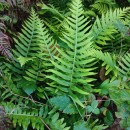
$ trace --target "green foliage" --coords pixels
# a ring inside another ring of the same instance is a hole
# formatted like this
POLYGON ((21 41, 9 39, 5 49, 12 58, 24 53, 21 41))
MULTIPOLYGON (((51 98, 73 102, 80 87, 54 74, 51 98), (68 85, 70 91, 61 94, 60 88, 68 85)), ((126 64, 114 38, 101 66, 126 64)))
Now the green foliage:
POLYGON ((56 61, 52 61, 52 63, 55 67, 55 71, 54 69, 51 69, 48 71, 53 73, 53 75, 47 77, 53 80, 53 83, 49 84, 53 87, 57 87, 55 88, 64 92, 68 92, 73 99, 74 97, 74 101, 83 107, 83 105, 79 100, 75 94, 73 97, 73 92, 76 92, 84 95, 88 95, 87 91, 86 93, 85 90, 88 85, 89 87, 90 82, 94 81, 94 79, 88 77, 94 75, 95 73, 93 72, 95 68, 91 68, 93 69, 89 68, 96 63, 94 58, 88 57, 88 55, 82 53, 84 52, 91 48, 91 43, 92 45, 91 38, 92 37, 88 38, 90 34, 88 33, 89 34, 86 33, 90 27, 84 27, 88 25, 87 19, 85 17, 84 19, 82 5, 80 0, 76 1, 73 1, 71 5, 71 9, 72 15, 66 19, 67 23, 64 27, 67 32, 64 32, 63 37, 64 35, 64 39, 61 39, 67 44, 68 48, 68 49, 64 51, 61 49, 57 49, 60 55, 60 58, 55 56, 56 61), (79 78, 82 76, 82 79, 79 78), (80 84, 80 88, 79 86, 78 84, 80 84), (76 9, 75 7, 76 5, 76 9))
POLYGON ((23 24, 21 31, 13 37, 15 45, 14 44, 12 60, 7 60, 1 56, 0 71, 0 92, 1 96, 0 101, 1 106, 4 106, 7 116, 9 116, 12 121, 15 128, 25 130, 30 129, 42 130, 46 129, 59 130, 72 130, 70 129, 79 130, 103 130, 112 125, 116 118, 121 118, 121 126, 126 129, 130 128, 129 119, 130 112, 129 107, 130 93, 129 89, 130 81, 129 83, 130 76, 129 31, 129 25, 130 15, 129 17, 130 8, 113 8, 115 3, 111 1, 95 0, 94 4, 88 9, 83 5, 82 0, 73 0, 70 2, 66 0, 64 1, 65 5, 60 1, 50 1, 53 5, 38 4, 40 11, 31 10, 31 14, 23 24), (94 14, 94 19, 92 22, 90 15, 87 15, 86 10, 90 13, 89 11, 94 14), (116 105, 118 112, 112 108, 112 104, 116 105), (66 10, 62 9, 68 4, 66 10), (104 71, 101 70, 103 65, 104 71), (97 9, 100 12, 96 13, 97 9), (69 11, 65 11, 68 9, 69 7, 69 11), (104 77, 102 80, 101 76, 104 77))
POLYGON ((122 57, 121 58, 118 63, 119 63, 119 68, 118 66, 119 74, 122 76, 120 77, 125 77, 125 75, 128 79, 130 76, 130 53, 127 53, 122 57))
POLYGON ((94 100, 91 104, 91 106, 88 105, 87 108, 88 113, 90 113, 99 114, 100 112, 98 108, 97 109, 98 104, 98 101, 94 100))
POLYGON ((31 125, 32 123, 32 127, 37 130, 44 130, 44 124, 42 123, 42 119, 40 119, 39 114, 37 110, 26 111, 26 108, 21 109, 19 105, 17 106, 13 104, 9 103, 5 104, 2 104, 5 108, 7 115, 10 115, 10 118, 13 119, 13 123, 15 128, 17 125, 18 123, 18 125, 23 127, 24 130, 28 130, 27 129, 30 123, 31 125))
POLYGON ((52 124, 50 126, 51 129, 56 130, 62 129, 63 130, 70 130, 70 127, 65 127, 66 125, 67 124, 62 122, 64 122, 64 118, 60 119, 59 118, 59 113, 55 113, 57 114, 54 114, 51 118, 48 123, 52 124))
POLYGON ((88 123, 90 122, 80 121, 76 122, 74 125, 74 130, 87 130, 85 129, 90 130, 105 130, 103 129, 108 128, 102 125, 99 125, 95 124, 99 121, 97 120, 96 120, 91 124, 88 123))
POLYGON ((130 9, 128 8, 120 9, 118 8, 114 10, 115 11, 110 10, 105 13, 106 14, 102 13, 101 20, 97 15, 97 17, 93 26, 91 30, 93 38, 93 40, 97 46, 98 44, 100 45, 104 45, 109 44, 106 42, 108 42, 113 39, 114 39, 113 35, 117 33, 116 27, 113 25, 116 24, 117 21, 120 20, 122 21, 125 17, 125 16, 129 11, 130 9))
POLYGON ((114 0, 96 0, 94 4, 91 5, 92 8, 95 9, 99 11, 99 13, 103 13, 108 11, 110 9, 115 7, 115 2, 112 1, 114 0))
POLYGON ((55 107, 61 111, 63 111, 63 113, 69 114, 73 114, 77 113, 76 107, 74 105, 70 98, 65 95, 63 96, 59 96, 51 98, 50 101, 51 104, 55 106, 53 107, 55 107))

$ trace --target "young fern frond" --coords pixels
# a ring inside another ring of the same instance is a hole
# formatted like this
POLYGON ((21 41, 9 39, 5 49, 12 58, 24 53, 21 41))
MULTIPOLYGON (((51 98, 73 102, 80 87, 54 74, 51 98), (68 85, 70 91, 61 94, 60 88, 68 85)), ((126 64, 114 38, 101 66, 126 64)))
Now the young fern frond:
POLYGON ((67 44, 68 48, 69 49, 64 50, 60 49, 61 48, 57 49, 60 54, 60 56, 55 56, 55 61, 52 61, 52 63, 55 67, 55 69, 50 69, 47 71, 52 72, 52 75, 47 77, 52 80, 53 80, 53 82, 49 84, 51 86, 55 88, 59 91, 66 92, 70 94, 71 98, 75 98, 76 102, 81 105, 82 107, 84 106, 80 104, 82 103, 79 103, 78 98, 73 95, 73 92, 76 92, 82 95, 87 95, 86 89, 91 83, 91 82, 95 80, 95 79, 90 77, 96 74, 92 71, 95 71, 95 67, 91 68, 92 64, 94 65, 95 61, 95 58, 90 57, 84 53, 87 49, 91 48, 91 43, 92 45, 90 34, 86 32, 88 31, 90 27, 88 25, 87 18, 84 17, 83 12, 84 12, 82 6, 81 0, 73 0, 70 6, 71 14, 71 16, 66 19, 66 23, 64 27, 67 31, 63 33, 63 37, 65 37, 61 39, 67 44))
POLYGON ((95 22, 91 30, 93 38, 94 39, 92 39, 95 44, 95 45, 99 46, 97 45, 106 45, 107 43, 108 42, 112 40, 113 38, 114 40, 114 36, 112 36, 118 32, 114 24, 117 24, 115 23, 119 20, 121 20, 125 19, 125 17, 130 10, 130 8, 126 8, 120 9, 116 8, 118 9, 113 10, 115 11, 110 10, 106 12, 108 13, 104 14, 103 12, 101 19, 98 17, 97 17, 95 22))

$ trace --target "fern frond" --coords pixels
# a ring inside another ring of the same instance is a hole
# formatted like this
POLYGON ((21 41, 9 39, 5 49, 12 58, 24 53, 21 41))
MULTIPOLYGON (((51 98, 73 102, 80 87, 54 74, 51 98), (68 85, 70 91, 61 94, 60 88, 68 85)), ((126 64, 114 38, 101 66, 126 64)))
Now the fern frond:
POLYGON ((38 37, 37 35, 37 41, 39 44, 39 52, 37 53, 37 57, 38 58, 34 59, 33 63, 30 68, 26 70, 26 76, 24 76, 24 78, 30 81, 43 81, 45 76, 44 73, 46 70, 47 69, 51 67, 52 65, 50 61, 50 60, 54 60, 54 55, 58 55, 57 52, 56 48, 59 46, 57 45, 55 40, 54 39, 50 34, 49 31, 40 19, 38 19, 37 22, 38 26, 37 24, 38 37))
POLYGON ((38 18, 35 12, 32 9, 32 12, 30 18, 29 17, 27 21, 25 21, 22 31, 22 33, 19 33, 19 35, 18 39, 14 38, 14 39, 16 43, 16 49, 17 51, 14 50, 14 54, 18 57, 20 56, 27 57, 33 57, 37 56, 37 54, 39 50, 39 48, 37 40, 37 22, 38 18))
POLYGON ((90 68, 91 65, 95 63, 95 59, 87 56, 84 52, 91 47, 92 41, 91 43, 91 39, 92 39, 87 31, 88 31, 90 27, 87 27, 87 26, 89 22, 86 21, 88 21, 87 18, 84 17, 83 12, 84 12, 82 6, 81 0, 74 0, 72 2, 70 10, 72 15, 66 19, 67 22, 64 27, 64 28, 68 31, 63 33, 64 39, 61 40, 65 41, 63 42, 67 44, 68 48, 67 50, 57 49, 60 54, 60 56, 55 56, 55 61, 51 61, 52 63, 55 67, 55 69, 50 69, 47 71, 52 72, 52 75, 47 77, 54 81, 48 85, 50 85, 58 90, 71 93, 71 98, 72 97, 75 98, 76 102, 80 104, 77 97, 74 96, 71 92, 75 92, 85 95, 83 94, 88 95, 88 93, 86 91, 86 87, 90 85, 91 82, 95 80, 96 79, 91 78, 92 75, 95 75, 95 73, 93 72, 95 68, 90 68))
POLYGON ((23 26, 23 27, 22 31, 17 38, 14 38, 14 40, 16 44, 15 46, 16 48, 17 49, 13 50, 13 57, 15 61, 15 62, 10 63, 6 63, 7 67, 11 69, 14 72, 18 74, 22 74, 24 73, 24 69, 26 68, 24 64, 29 61, 27 59, 31 60, 29 59, 33 58, 38 56, 37 55, 40 50, 39 43, 38 45, 37 38, 37 20, 38 18, 34 10, 32 10, 31 16, 26 20, 23 26), (26 62, 22 63, 21 62, 20 56, 21 57, 23 62, 24 61, 26 60, 26 62), (24 65, 24 67, 23 67, 20 65, 24 65))
POLYGON ((115 3, 111 0, 96 0, 94 4, 91 5, 91 7, 99 11, 99 13, 103 13, 108 11, 110 9, 115 7, 115 3))
POLYGON ((50 34, 48 29, 47 29, 43 23, 38 17, 34 10, 32 10, 31 15, 25 22, 22 30, 20 34, 19 32, 19 37, 14 39, 16 43, 16 48, 14 51, 14 56, 15 62, 12 63, 12 65, 8 63, 6 63, 7 66, 15 72, 23 75, 23 76, 26 80, 35 82, 36 83, 38 81, 42 81, 44 80, 44 76, 43 72, 45 72, 45 69, 52 65, 50 61, 50 59, 54 60, 54 59, 53 55, 57 55, 57 52, 55 48, 57 47, 56 42, 50 34))
POLYGON ((40 130, 44 130, 44 123, 42 123, 42 117, 39 116, 39 111, 36 109, 33 110, 33 109, 30 111, 28 111, 28 109, 23 107, 23 108, 18 105, 14 105, 13 103, 6 102, 8 103, 1 103, 2 107, 3 105, 5 109, 7 115, 12 119, 14 127, 16 127, 17 123, 20 126, 22 126, 23 130, 27 130, 30 123, 32 125, 33 129, 40 130))
POLYGON ((130 53, 126 53, 121 59, 121 60, 118 61, 119 65, 118 70, 119 70, 119 74, 121 77, 125 77, 130 78, 130 53))
POLYGON ((90 50, 93 52, 92 55, 97 58, 103 61, 102 67, 103 66, 105 66, 106 70, 106 73, 104 74, 108 75, 111 71, 112 73, 113 71, 114 77, 116 77, 118 72, 117 73, 116 64, 115 55, 111 56, 113 55, 109 55, 111 54, 107 52, 105 53, 101 52, 103 51, 95 50, 90 50))
POLYGON ((101 19, 98 18, 98 16, 91 30, 93 38, 94 43, 97 45, 106 45, 107 43, 108 42, 112 40, 113 38, 114 40, 114 34, 118 32, 115 26, 113 25, 119 20, 123 20, 127 14, 128 12, 129 14, 130 8, 124 8, 122 9, 115 9, 114 11, 110 10, 106 12, 108 13, 104 14, 103 12, 101 19))
POLYGON ((70 130, 70 127, 66 127, 66 123, 64 123, 64 118, 60 119, 59 118, 59 113, 57 113, 53 115, 48 123, 50 124, 50 128, 54 130, 70 130))

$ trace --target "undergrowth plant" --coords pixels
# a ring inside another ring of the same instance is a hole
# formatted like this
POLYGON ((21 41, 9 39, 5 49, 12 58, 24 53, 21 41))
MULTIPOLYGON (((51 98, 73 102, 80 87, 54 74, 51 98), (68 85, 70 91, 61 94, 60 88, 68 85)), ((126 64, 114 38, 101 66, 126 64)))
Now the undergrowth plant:
MULTIPOLYGON (((130 15, 129 17, 130 8, 112 8, 113 3, 109 4, 109 8, 104 11, 103 9, 99 10, 100 14, 95 16, 93 23, 90 19, 91 16, 86 13, 86 9, 83 5, 82 0, 73 0, 68 3, 68 11, 61 13, 56 8, 49 6, 40 4, 38 6, 42 8, 38 15, 34 9, 31 10, 31 15, 23 24, 21 31, 15 36, 13 38, 15 46, 12 50, 12 54, 10 53, 4 57, 1 56, 0 85, 0 91, 1 95, 0 102, 0 106, 4 107, 6 114, 12 122, 12 129, 14 128, 18 130, 32 130, 30 129, 42 130, 46 129, 51 130, 102 130, 107 128, 109 129, 116 119, 121 118, 121 127, 127 129, 130 127, 129 120, 129 113, 130 115, 129 106, 130 94, 129 90, 130 80, 130 64, 129 39, 129 26, 130 15), (54 21, 53 25, 49 23, 49 18, 45 20, 41 17, 45 12, 50 12, 54 17, 50 20, 54 21), (117 109, 112 109, 112 105, 117 107, 117 109), (55 25, 59 27, 54 27, 55 25)), ((91 6, 97 10, 100 2, 107 4, 106 3, 98 0, 91 6)), ((8 44, 7 37, 3 37, 4 43, 8 44)), ((0 115, 0 119, 5 120, 7 119, 0 115)), ((1 50, 4 51, 5 48, 1 50)))

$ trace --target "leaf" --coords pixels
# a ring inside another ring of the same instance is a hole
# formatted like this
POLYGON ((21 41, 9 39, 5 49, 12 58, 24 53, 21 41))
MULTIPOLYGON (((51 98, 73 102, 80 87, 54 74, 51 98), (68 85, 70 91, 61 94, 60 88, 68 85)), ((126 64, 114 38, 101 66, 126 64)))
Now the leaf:
POLYGON ((91 105, 94 110, 95 107, 96 109, 98 105, 98 101, 94 100, 91 104, 91 105))
POLYGON ((114 119, 112 114, 109 110, 108 112, 107 110, 106 115, 104 119, 105 124, 109 126, 114 122, 114 119))
POLYGON ((98 104, 98 101, 94 100, 91 104, 91 106, 87 106, 86 108, 88 112, 88 113, 92 113, 91 112, 95 114, 99 114, 100 112, 98 108, 97 109, 98 104))
POLYGON ((94 109, 93 113, 97 115, 100 114, 100 110, 97 108, 95 109, 94 109))
POLYGON ((74 130, 92 130, 90 128, 86 128, 86 125, 87 123, 83 121, 79 121, 75 123, 74 124, 74 130))
POLYGON ((77 111, 73 103, 68 96, 64 95, 62 96, 57 96, 50 99, 50 103, 52 104, 60 110, 64 112, 62 113, 73 114, 77 113, 77 111))
POLYGON ((66 108, 67 105, 71 102, 70 98, 65 95, 63 96, 57 96, 53 98, 50 99, 50 103, 51 103, 57 107, 61 110, 64 110, 62 109, 66 108))
POLYGON ((88 113, 91 113, 93 109, 91 106, 87 106, 87 109, 88 113))
POLYGON ((20 88, 22 88, 25 93, 29 95, 33 93, 35 91, 37 87, 35 83, 36 82, 33 82, 25 80, 22 80, 18 82, 17 86, 20 88))

